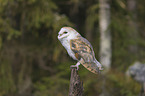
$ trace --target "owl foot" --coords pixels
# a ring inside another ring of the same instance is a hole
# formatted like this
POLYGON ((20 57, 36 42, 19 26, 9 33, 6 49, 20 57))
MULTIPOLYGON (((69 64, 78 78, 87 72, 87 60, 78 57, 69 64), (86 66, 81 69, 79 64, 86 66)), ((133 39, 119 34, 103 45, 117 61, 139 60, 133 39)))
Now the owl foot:
POLYGON ((70 68, 75 67, 76 67, 78 71, 80 63, 79 62, 75 65, 71 65, 70 68))
POLYGON ((80 66, 72 65, 69 67, 72 68, 76 67, 78 71, 79 67, 80 66))
POLYGON ((103 70, 105 68, 99 67, 99 70, 103 70))

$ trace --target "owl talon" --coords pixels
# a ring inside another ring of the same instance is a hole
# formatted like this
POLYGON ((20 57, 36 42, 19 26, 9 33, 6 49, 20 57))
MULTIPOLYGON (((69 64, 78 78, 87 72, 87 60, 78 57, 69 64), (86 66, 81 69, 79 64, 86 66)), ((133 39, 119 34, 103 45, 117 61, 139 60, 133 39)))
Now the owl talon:
POLYGON ((99 70, 103 70, 105 68, 99 67, 99 70))
POLYGON ((78 71, 79 67, 80 66, 72 65, 69 67, 72 68, 76 67, 78 71))
POLYGON ((75 67, 77 67, 77 71, 79 68, 80 63, 79 62, 75 65, 71 65, 70 68, 75 67))
POLYGON ((99 68, 99 70, 103 70, 105 68, 99 68))

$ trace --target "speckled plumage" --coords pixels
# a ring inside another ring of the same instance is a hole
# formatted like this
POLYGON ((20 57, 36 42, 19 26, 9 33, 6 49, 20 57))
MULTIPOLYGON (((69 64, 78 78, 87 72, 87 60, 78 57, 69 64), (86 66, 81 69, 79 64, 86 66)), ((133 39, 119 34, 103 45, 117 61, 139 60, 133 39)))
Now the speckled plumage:
POLYGON ((72 67, 77 67, 78 70, 79 67, 78 66, 81 64, 90 71, 96 74, 97 74, 101 71, 99 70, 102 70, 102 65, 96 60, 92 45, 91 45, 89 41, 81 36, 77 31, 70 27, 63 27, 59 32, 58 38, 67 51, 70 56, 71 57, 75 60, 79 61, 78 62, 76 65, 72 65, 72 67))

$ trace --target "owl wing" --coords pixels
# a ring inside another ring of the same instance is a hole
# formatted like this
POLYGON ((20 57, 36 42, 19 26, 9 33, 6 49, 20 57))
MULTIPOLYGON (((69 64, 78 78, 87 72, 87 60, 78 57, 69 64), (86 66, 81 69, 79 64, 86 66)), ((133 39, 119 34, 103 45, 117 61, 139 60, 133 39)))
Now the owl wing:
POLYGON ((87 39, 86 39, 82 37, 78 37, 77 39, 72 39, 70 42, 70 47, 73 52, 74 52, 75 56, 78 60, 81 60, 80 63, 90 71, 94 73, 98 73, 99 71, 98 67, 95 62, 96 59, 95 58, 94 52, 92 46, 87 39), (82 60, 81 59, 82 57, 82 60))
POLYGON ((79 38, 70 40, 70 46, 71 50, 75 53, 75 57, 79 60, 82 58, 83 58, 85 62, 89 62, 93 61, 94 57, 93 59, 94 55, 93 50, 91 44, 90 45, 89 41, 82 37, 77 37, 79 38))

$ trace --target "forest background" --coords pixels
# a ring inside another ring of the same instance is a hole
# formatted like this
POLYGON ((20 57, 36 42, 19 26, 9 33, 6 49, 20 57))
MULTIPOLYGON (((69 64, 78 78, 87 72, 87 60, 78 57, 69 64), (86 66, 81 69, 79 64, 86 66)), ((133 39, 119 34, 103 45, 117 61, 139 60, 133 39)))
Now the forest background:
POLYGON ((68 55, 66 51, 58 40, 57 37, 59 30, 64 26, 70 26, 77 30, 82 36, 88 39, 91 43, 94 49, 97 58, 99 62, 101 57, 101 49, 104 47, 101 45, 102 39, 100 19, 101 13, 100 11, 101 9, 100 5, 107 1, 107 15, 105 15, 108 19, 102 18, 103 20, 107 20, 108 24, 107 29, 105 32, 109 32, 108 36, 110 37, 109 41, 111 45, 109 46, 110 50, 107 52, 110 52, 109 63, 107 72, 103 76, 98 76, 90 72, 80 65, 79 74, 84 84, 84 96, 97 96, 103 94, 106 96, 137 96, 140 92, 141 85, 129 77, 126 77, 126 71, 130 65, 137 61, 144 63, 145 61, 145 22, 145 0, 101 0, 105 2, 97 0, 0 0, 0 96, 67 96, 68 92, 70 75, 70 65, 76 64, 76 61, 72 60, 68 55))

